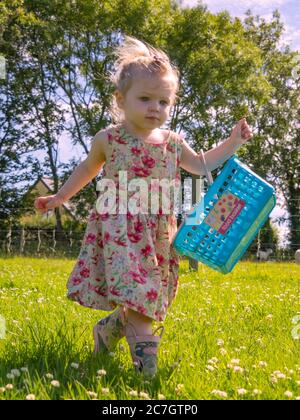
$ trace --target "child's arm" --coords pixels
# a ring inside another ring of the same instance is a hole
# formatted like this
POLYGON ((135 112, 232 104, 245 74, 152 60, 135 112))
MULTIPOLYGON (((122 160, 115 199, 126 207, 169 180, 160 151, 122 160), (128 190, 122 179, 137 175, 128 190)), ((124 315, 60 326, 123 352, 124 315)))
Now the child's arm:
POLYGON ((105 130, 100 130, 94 137, 92 141, 91 149, 86 159, 76 167, 74 171, 66 182, 57 193, 57 194, 49 196, 37 198, 34 203, 35 208, 43 212, 45 212, 51 208, 54 208, 59 206, 72 197, 93 179, 99 172, 105 161, 104 144, 107 134, 105 130))
MULTIPOLYGON (((235 153, 243 143, 250 139, 253 135, 245 119, 241 119, 233 129, 230 137, 222 142, 221 144, 210 150, 205 153, 205 157, 208 171, 212 171, 221 165, 235 153)), ((205 172, 203 168, 198 154, 189 146, 187 142, 183 140, 183 147, 180 166, 188 172, 200 176, 205 175, 205 172)))

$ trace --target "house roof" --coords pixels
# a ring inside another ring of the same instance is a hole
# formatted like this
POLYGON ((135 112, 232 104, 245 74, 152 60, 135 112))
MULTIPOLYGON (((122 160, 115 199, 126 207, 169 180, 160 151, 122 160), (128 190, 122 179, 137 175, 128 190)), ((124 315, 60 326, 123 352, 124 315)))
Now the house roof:
MULTIPOLYGON (((36 181, 29 189, 29 191, 34 189, 40 181, 46 188, 52 195, 54 192, 54 182, 52 178, 45 176, 41 177, 39 177, 36 181)), ((62 204, 62 206, 73 218, 77 218, 76 217, 74 210, 74 206, 71 203, 67 202, 66 202, 62 204)))

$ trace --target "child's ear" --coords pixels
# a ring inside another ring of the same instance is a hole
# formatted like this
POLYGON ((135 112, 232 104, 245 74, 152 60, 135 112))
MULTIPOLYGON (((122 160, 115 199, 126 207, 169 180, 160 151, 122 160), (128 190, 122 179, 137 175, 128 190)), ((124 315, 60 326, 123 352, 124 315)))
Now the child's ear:
POLYGON ((118 106, 119 108, 123 108, 124 101, 124 97, 120 91, 118 90, 117 89, 114 93, 115 98, 118 106))

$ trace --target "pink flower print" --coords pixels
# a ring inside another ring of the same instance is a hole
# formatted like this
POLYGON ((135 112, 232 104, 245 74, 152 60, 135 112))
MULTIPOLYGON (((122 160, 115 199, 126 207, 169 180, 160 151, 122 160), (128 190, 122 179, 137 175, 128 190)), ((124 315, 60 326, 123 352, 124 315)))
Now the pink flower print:
POLYGON ((164 287, 168 287, 168 278, 163 278, 162 281, 162 286, 164 287))
POLYGON ((147 270, 146 270, 140 265, 138 265, 138 268, 142 276, 143 275, 145 278, 148 274, 147 270))
POLYGON ((89 233, 86 238, 85 243, 86 244, 90 244, 94 242, 95 242, 96 238, 96 235, 92 233, 89 233))
POLYGON ((132 168, 133 171, 136 176, 142 177, 146 177, 150 175, 151 173, 152 172, 148 169, 143 167, 144 168, 134 165, 132 168))
POLYGON ((74 285, 79 285, 82 281, 82 279, 78 277, 74 277, 71 279, 72 285, 76 286, 74 285))
POLYGON ((103 287, 97 286, 96 286, 94 291, 100 296, 106 297, 107 295, 107 294, 104 289, 103 287))
POLYGON ((147 292, 146 297, 149 301, 154 302, 157 298, 158 294, 156 290, 152 289, 151 289, 147 292))
POLYGON ((177 263, 177 262, 175 258, 170 258, 169 262, 170 260, 170 263, 171 266, 175 265, 176 267, 177 263))
POLYGON ((151 254, 152 250, 151 246, 149 245, 145 246, 147 247, 141 249, 141 252, 144 257, 148 257, 151 254))
POLYGON ((112 295, 117 296, 121 296, 121 291, 117 288, 115 286, 111 286, 109 289, 109 291, 112 295))
POLYGON ((139 219, 138 221, 134 223, 134 226, 135 232, 139 232, 139 233, 143 232, 144 228, 143 230, 143 225, 141 221, 139 219))
POLYGON ((127 141, 121 137, 120 136, 116 136, 115 139, 119 144, 127 144, 127 141))
POLYGON ((148 221, 148 226, 152 229, 156 227, 156 221, 151 219, 148 221))
POLYGON ((90 274, 90 270, 86 267, 84 268, 80 271, 80 275, 85 278, 88 278, 90 274))
POLYGON ((172 146, 170 142, 169 144, 168 142, 167 147, 166 149, 172 153, 176 152, 175 151, 175 147, 173 145, 172 146))
POLYGON ((142 158, 142 162, 143 162, 145 166, 148 166, 146 167, 153 169, 151 168, 155 167, 155 163, 156 163, 155 159, 154 159, 150 156, 143 156, 142 158))
POLYGON ((116 244, 121 246, 126 247, 126 241, 121 239, 122 238, 115 238, 114 240, 114 244, 115 242, 116 244))
POLYGON ((96 265, 98 264, 98 254, 92 257, 91 258, 93 264, 96 265))
POLYGON ((129 232, 128 235, 129 240, 133 243, 137 243, 138 242, 142 239, 142 235, 140 234, 135 233, 131 232, 129 232))
POLYGON ((146 279, 141 276, 138 273, 131 271, 129 273, 132 279, 133 280, 138 283, 140 284, 144 284, 146 283, 146 279))
POLYGON ((139 304, 136 308, 138 312, 146 315, 147 313, 146 308, 144 306, 140 305, 139 304))
POLYGON ((137 261, 137 257, 131 252, 130 251, 129 256, 131 260, 131 261, 136 262, 137 261))
POLYGON ((125 300, 125 302, 124 302, 126 307, 131 307, 131 308, 135 307, 135 306, 133 302, 129 300, 125 300))
POLYGON ((100 214, 100 216, 99 214, 101 221, 105 221, 109 219, 109 213, 108 212, 104 214, 100 214))
POLYGON ((110 234, 107 232, 105 232, 103 242, 104 243, 106 244, 110 239, 110 234))
POLYGON ((140 149, 137 147, 132 147, 131 150, 131 152, 135 155, 139 156, 141 153, 141 149, 140 149))
POLYGON ((163 265, 163 264, 165 260, 165 258, 160 254, 155 255, 157 256, 158 264, 159 265, 163 265))
POLYGON ((98 213, 93 211, 90 215, 90 221, 100 220, 99 219, 99 215, 98 213))
POLYGON ((78 261, 78 266, 80 267, 84 266, 85 262, 85 260, 81 259, 78 261))

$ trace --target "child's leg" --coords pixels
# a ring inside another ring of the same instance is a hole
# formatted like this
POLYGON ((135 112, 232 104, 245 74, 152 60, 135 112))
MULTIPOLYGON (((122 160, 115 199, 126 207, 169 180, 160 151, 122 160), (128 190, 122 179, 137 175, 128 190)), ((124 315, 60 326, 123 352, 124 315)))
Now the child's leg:
POLYGON ((95 325, 93 330, 94 340, 94 353, 110 351, 114 349, 120 339, 125 336, 125 307, 118 307, 113 313, 102 319, 95 325))
POLYGON ((157 371, 157 357, 158 345, 162 335, 163 330, 163 326, 157 329, 162 329, 160 336, 156 336, 152 334, 152 319, 129 309, 127 311, 127 320, 125 330, 126 338, 130 348, 132 359, 136 369, 141 372, 150 377, 154 377, 157 371))
POLYGON ((125 309, 125 310, 127 322, 133 325, 134 328, 137 335, 151 335, 152 333, 152 319, 139 313, 128 308, 125 309))

